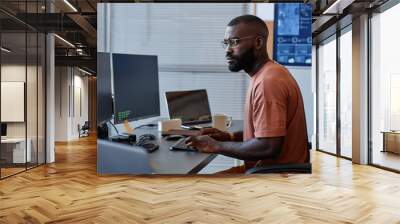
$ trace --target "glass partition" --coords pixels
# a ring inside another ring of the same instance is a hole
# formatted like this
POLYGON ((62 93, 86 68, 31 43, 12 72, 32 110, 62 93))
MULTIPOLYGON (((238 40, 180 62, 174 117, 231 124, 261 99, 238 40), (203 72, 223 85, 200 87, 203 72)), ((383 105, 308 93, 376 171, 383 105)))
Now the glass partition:
POLYGON ((27 149, 29 157, 27 163, 27 167, 29 168, 37 165, 37 161, 38 153, 37 154, 38 147, 37 134, 38 130, 38 106, 37 108, 38 102, 37 103, 38 93, 37 83, 38 76, 38 65, 37 67, 38 59, 38 47, 37 49, 38 41, 38 36, 36 32, 28 32, 27 35, 27 79, 26 83, 27 89, 27 96, 26 100, 27 108, 26 106, 27 116, 27 149))
MULTIPOLYGON (((1 133, 2 137, 0 147, 0 178, 4 178, 11 175, 21 172, 45 162, 45 61, 46 57, 45 46, 46 42, 44 34, 32 27, 18 20, 11 14, 6 14, 0 11, 0 37, 1 55, 0 59, 1 103, 1 133)), ((44 1, 30 1, 27 6, 27 1, 7 2, 1 1, 0 7, 14 8, 17 16, 23 16, 24 12, 33 13, 43 12, 44 1)))
POLYGON ((26 160, 30 155, 30 151, 27 152, 26 148, 27 144, 26 139, 26 104, 25 106, 27 68, 26 63, 27 56, 26 47, 26 32, 2 33, 1 35, 1 44, 2 48, 1 53, 1 119, 3 130, 1 144, 1 175, 4 177, 20 172, 26 169, 26 160))
POLYGON ((318 111, 318 134, 317 132, 318 149, 327 152, 336 154, 337 143, 336 134, 336 79, 336 38, 334 35, 324 43, 320 44, 318 48, 318 111))
POLYGON ((339 39, 340 41, 340 101, 340 155, 348 158, 352 158, 352 36, 351 25, 347 30, 343 31, 343 32, 339 39))
POLYGON ((45 146, 46 148, 45 141, 45 103, 46 95, 45 97, 46 90, 45 92, 46 86, 45 81, 46 81, 45 77, 46 53, 46 49, 45 47, 46 43, 45 34, 41 33, 38 33, 38 63, 37 68, 38 72, 37 77, 37 103, 38 101, 37 108, 37 132, 38 130, 37 137, 37 161, 39 165, 45 163, 46 155, 45 146))

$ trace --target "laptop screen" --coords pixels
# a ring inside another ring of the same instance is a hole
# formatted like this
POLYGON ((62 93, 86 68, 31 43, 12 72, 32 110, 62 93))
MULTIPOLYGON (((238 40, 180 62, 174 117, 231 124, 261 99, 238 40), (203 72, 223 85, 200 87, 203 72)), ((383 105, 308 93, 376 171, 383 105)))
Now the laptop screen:
POLYGON ((211 122, 211 115, 207 93, 205 89, 200 90, 178 91, 166 92, 166 98, 170 119, 181 119, 183 124, 193 124, 206 123, 211 122))

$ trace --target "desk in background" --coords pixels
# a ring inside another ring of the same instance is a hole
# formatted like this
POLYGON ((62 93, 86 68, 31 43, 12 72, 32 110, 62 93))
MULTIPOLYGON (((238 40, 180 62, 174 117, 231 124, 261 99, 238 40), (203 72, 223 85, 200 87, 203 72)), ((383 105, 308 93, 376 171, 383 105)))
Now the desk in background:
POLYGON ((385 131, 380 133, 383 133, 383 148, 382 152, 390 152, 400 154, 400 131, 385 131))
POLYGON ((24 139, 26 138, 7 138, 1 140, 1 157, 2 161, 5 161, 2 163, 9 164, 25 164, 25 162, 30 162, 31 160, 31 148, 32 142, 30 138, 24 139), (27 147, 24 146, 27 145, 27 147))

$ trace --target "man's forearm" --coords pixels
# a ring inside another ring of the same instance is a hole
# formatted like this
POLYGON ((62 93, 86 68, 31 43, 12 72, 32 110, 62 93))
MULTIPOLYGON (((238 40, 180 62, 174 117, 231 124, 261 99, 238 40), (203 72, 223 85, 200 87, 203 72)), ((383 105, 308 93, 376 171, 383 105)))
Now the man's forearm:
POLYGON ((244 142, 219 142, 217 146, 217 153, 222 154, 226 156, 233 157, 238 159, 247 160, 257 160, 269 158, 274 158, 279 155, 279 151, 274 150, 270 147, 266 146, 261 140, 254 139, 244 142))

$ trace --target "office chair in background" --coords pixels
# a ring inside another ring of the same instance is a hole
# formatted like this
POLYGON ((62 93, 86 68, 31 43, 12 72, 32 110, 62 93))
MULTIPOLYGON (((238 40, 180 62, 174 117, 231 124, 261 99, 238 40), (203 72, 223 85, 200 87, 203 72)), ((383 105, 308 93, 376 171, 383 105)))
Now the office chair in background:
POLYGON ((78 128, 79 138, 84 137, 90 136, 89 135, 89 130, 90 128, 89 121, 85 121, 84 125, 82 125, 82 128, 78 123, 78 128))

